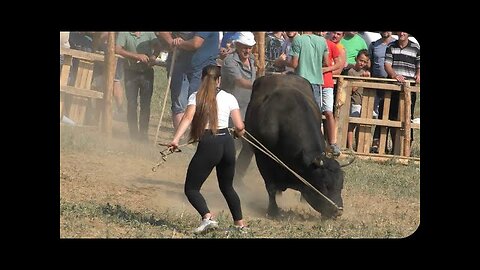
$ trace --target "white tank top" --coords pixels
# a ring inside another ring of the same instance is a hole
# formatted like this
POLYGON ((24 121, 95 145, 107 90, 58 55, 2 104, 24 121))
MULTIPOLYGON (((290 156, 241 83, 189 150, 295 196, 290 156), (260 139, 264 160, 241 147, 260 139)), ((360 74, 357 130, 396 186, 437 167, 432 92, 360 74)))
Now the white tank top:
MULTIPOLYGON (((233 95, 222 90, 220 90, 217 94, 216 98, 217 102, 218 122, 218 129, 227 128, 229 122, 230 112, 235 109, 239 109, 238 101, 236 99, 233 95)), ((188 101, 188 105, 196 105, 196 97, 197 91, 190 95, 188 101)), ((207 123, 206 129, 210 128, 209 127, 209 123, 207 123)))

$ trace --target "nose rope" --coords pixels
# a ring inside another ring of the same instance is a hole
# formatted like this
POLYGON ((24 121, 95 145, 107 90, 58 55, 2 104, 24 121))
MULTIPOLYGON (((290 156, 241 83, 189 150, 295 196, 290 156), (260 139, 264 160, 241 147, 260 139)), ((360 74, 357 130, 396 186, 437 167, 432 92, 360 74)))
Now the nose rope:
MULTIPOLYGON (((306 185, 313 189, 316 192, 320 195, 326 200, 334 206, 335 206, 337 210, 343 209, 338 206, 330 199, 318 190, 301 176, 297 173, 291 169, 277 157, 266 147, 261 143, 252 135, 245 129, 245 133, 253 139, 258 145, 257 146, 256 144, 249 140, 246 136, 242 136, 243 139, 272 159, 284 167, 306 185), (264 149, 262 149, 258 146, 259 145, 264 149)), ((230 130, 233 131, 233 129, 230 130)))

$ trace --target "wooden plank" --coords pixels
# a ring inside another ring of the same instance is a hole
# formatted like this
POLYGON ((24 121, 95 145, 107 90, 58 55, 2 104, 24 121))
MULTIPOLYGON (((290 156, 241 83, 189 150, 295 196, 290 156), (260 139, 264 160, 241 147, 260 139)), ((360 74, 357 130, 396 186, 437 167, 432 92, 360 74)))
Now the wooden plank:
POLYGON ((108 137, 112 137, 112 104, 113 82, 115 74, 116 63, 117 59, 116 60, 114 52, 115 46, 115 37, 114 32, 109 32, 108 35, 107 45, 108 50, 106 56, 104 85, 105 97, 103 101, 103 112, 101 124, 101 129, 108 137))
MULTIPOLYGON (((395 79, 382 78, 372 77, 359 77, 355 76, 337 75, 333 75, 333 78, 340 78, 356 80, 374 81, 381 82, 395 82, 393 83, 399 82, 395 79)), ((415 81, 410 80, 406 80, 406 82, 415 83, 415 81)))
POLYGON ((72 64, 72 57, 69 55, 65 55, 60 76, 60 85, 66 85, 68 84, 68 80, 72 64))
POLYGON ((64 113, 64 95, 66 95, 62 92, 60 92, 60 122, 62 118, 64 113))
POLYGON ((78 96, 71 95, 71 103, 70 110, 68 113, 68 117, 73 120, 76 124, 81 125, 85 124, 85 119, 83 114, 86 109, 88 105, 88 101, 89 99, 78 96))
MULTIPOLYGON (((72 64, 72 57, 68 55, 64 55, 64 61, 62 67, 60 75, 60 86, 65 86, 68 84, 68 80, 72 64)), ((61 92, 60 93, 60 122, 65 112, 65 94, 61 92)))
POLYGON ((409 83, 404 86, 404 93, 403 91, 405 103, 404 118, 405 119, 404 124, 405 122, 404 131, 404 138, 403 155, 406 156, 410 156, 410 152, 411 132, 410 128, 411 126, 411 96, 409 83))
POLYGON ((420 86, 410 86, 410 92, 418 92, 419 94, 420 90, 420 86))
POLYGON ((253 52, 256 57, 255 61, 257 65, 257 78, 265 75, 265 65, 266 67, 265 60, 265 32, 254 32, 255 36, 256 44, 254 47, 255 52, 253 52))
POLYGON ((378 154, 384 154, 387 144, 388 136, 387 131, 387 127, 381 126, 380 129, 380 134, 379 143, 378 154))
POLYGON ((104 94, 101 92, 91 90, 83 89, 75 88, 77 87, 68 86, 64 85, 66 86, 60 86, 60 91, 70 94, 78 96, 86 97, 91 98, 97 98, 102 99, 104 94))
POLYGON ((91 61, 104 61, 104 55, 96 53, 85 52, 83 51, 67 48, 60 48, 60 54, 69 55, 79 59, 91 61))
MULTIPOLYGON (((364 142, 365 134, 368 126, 364 125, 356 124, 356 129, 355 129, 353 137, 354 137, 354 141, 356 141, 356 151, 362 153, 364 153, 364 148, 365 140, 364 142)), ((366 92, 364 88, 364 91, 362 95, 362 106, 359 119, 367 119, 366 114, 367 116, 367 111, 366 106, 368 103, 369 96, 368 93, 368 89, 366 92)), ((354 82, 352 82, 352 87, 353 89, 354 82)))
POLYGON ((404 117, 405 103, 405 99, 403 94, 402 92, 399 96, 399 101, 397 119, 399 119, 401 126, 400 128, 396 128, 394 145, 393 154, 396 155, 403 155, 403 146, 404 134, 403 130, 404 124, 403 122, 405 121, 404 117))
MULTIPOLYGON (((364 88, 364 92, 367 97, 367 101, 364 107, 363 105, 362 107, 362 111, 363 111, 365 106, 365 117, 367 119, 373 119, 373 110, 376 93, 375 89, 368 88, 364 88)), ((372 145, 372 126, 374 126, 370 124, 368 125, 361 125, 363 133, 363 152, 365 153, 369 153, 371 145, 372 145)))
POLYGON ((341 79, 340 78, 337 87, 337 92, 336 99, 334 105, 337 108, 339 108, 346 103, 346 101, 350 99, 351 97, 351 89, 350 84, 348 81, 341 79))
POLYGON ((400 121, 396 121, 379 119, 365 119, 354 117, 349 117, 349 122, 352 123, 362 124, 369 125, 377 125, 395 127, 400 128, 402 127, 402 123, 400 121))
MULTIPOLYGON (((349 120, 350 123, 354 123, 368 125, 376 125, 387 126, 391 127, 402 128, 402 122, 398 121, 389 120, 377 119, 364 119, 356 117, 350 117, 349 120)), ((414 129, 420 129, 420 124, 411 123, 410 126, 414 129)))
POLYGON ((340 79, 337 88, 337 99, 335 103, 334 117, 335 117, 337 132, 337 145, 341 148, 345 148, 347 139, 348 128, 350 115, 350 108, 351 98, 350 100, 351 87, 349 87, 349 82, 342 79, 340 79), (342 94, 350 98, 344 98, 344 100, 340 100, 339 93, 344 93, 342 94))
POLYGON ((392 161, 397 162, 403 164, 408 164, 408 163, 413 161, 415 165, 416 164, 420 164, 420 158, 416 157, 410 157, 391 155, 382 155, 378 154, 362 153, 355 153, 356 157, 360 159, 368 160, 369 159, 375 161, 392 161))
POLYGON ((401 85, 390 84, 382 83, 362 82, 360 81, 353 81, 351 82, 352 86, 368 88, 372 88, 381 90, 400 91, 401 89, 401 85))

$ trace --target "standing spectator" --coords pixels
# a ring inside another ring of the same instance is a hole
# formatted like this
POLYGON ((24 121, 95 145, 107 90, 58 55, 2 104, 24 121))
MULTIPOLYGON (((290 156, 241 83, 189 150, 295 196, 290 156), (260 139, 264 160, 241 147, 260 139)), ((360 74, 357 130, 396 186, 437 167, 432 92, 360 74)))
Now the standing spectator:
MULTIPOLYGON (((172 115, 174 128, 177 129, 180 122, 184 114, 187 105, 188 97, 199 88, 201 80, 202 69, 208 65, 215 65, 219 52, 219 32, 179 32, 175 33, 167 32, 158 32, 157 35, 163 39, 172 48, 176 48, 177 54, 173 68, 171 82, 171 88, 172 115)), ((167 66, 170 66, 171 57, 169 53, 169 60, 167 60, 167 66)))
MULTIPOLYGON (((389 44, 396 40, 392 37, 392 32, 380 32, 381 38, 371 43, 368 48, 369 54, 371 57, 371 69, 370 67, 372 77, 381 78, 386 78, 389 76, 386 72, 384 67, 385 55, 386 49, 389 44)), ((380 105, 383 109, 383 104, 381 105, 380 104, 383 99, 384 95, 384 91, 378 90, 376 94, 374 106, 374 116, 379 114, 380 105)))
POLYGON ((220 49, 219 59, 217 59, 217 64, 222 65, 223 65, 223 61, 227 55, 233 52, 234 51, 233 42, 237 37, 238 33, 239 32, 225 32, 221 42, 220 49))
MULTIPOLYGON (((359 32, 345 32, 345 34, 344 38, 340 41, 343 46, 345 47, 346 51, 346 61, 347 65, 344 70, 346 73, 350 69, 356 64, 356 60, 355 60, 357 56, 359 51, 364 49, 368 49, 367 45, 365 41, 362 37, 357 34, 359 32)), ((370 65, 370 64, 366 65, 369 69, 370 65)))
MULTIPOLYGON (((420 83, 420 48, 418 44, 408 40, 409 34, 405 32, 397 32, 398 40, 392 43, 387 47, 385 57, 385 62, 384 66, 386 71, 390 78, 395 79, 401 83, 405 83, 405 80, 413 80, 417 83, 420 83)), ((391 120, 398 120, 399 92, 397 91, 393 91, 391 98, 389 118, 391 120)), ((416 99, 416 92, 411 92, 411 119, 413 119, 416 99)), ((396 130, 391 128, 391 133, 393 144, 392 150, 394 149, 396 130)), ((411 144, 413 141, 413 130, 411 130, 411 144)))
MULTIPOLYGON (((294 38, 290 54, 292 56, 291 61, 287 62, 287 66, 294 68, 296 73, 309 81, 312 87, 315 100, 320 110, 322 109, 322 95, 323 73, 322 66, 331 66, 328 57, 328 49, 326 41, 324 37, 313 34, 313 32, 305 32, 301 35, 294 38)), ((340 149, 334 142, 333 144, 329 144, 332 155, 336 156, 340 156, 340 149)), ((281 60, 287 60, 284 55, 281 60)))
MULTIPOLYGON (((349 69, 347 75, 350 76, 366 77, 370 77, 370 73, 368 70, 367 66, 369 59, 368 51, 365 49, 359 51, 356 59, 356 63, 353 67, 349 69)), ((352 87, 350 117, 360 117, 362 105, 363 87, 352 87)), ((347 148, 353 149, 353 133, 356 129, 356 147, 358 147, 358 124, 349 123, 347 137, 347 148)))
POLYGON ((337 31, 331 32, 330 40, 334 43, 335 43, 340 53, 340 57, 339 59, 342 63, 342 69, 337 69, 332 71, 333 76, 334 75, 340 75, 347 64, 346 59, 346 50, 344 46, 341 42, 344 36, 344 32, 337 31))
MULTIPOLYGON (((334 84, 332 71, 341 70, 343 66, 343 62, 340 57, 340 52, 338 48, 335 43, 330 40, 326 40, 329 52, 328 56, 329 66, 323 68, 323 77, 324 83, 322 86, 322 105, 321 110, 325 117, 325 121, 324 132, 330 145, 336 145, 336 126, 335 119, 333 114, 334 100, 334 94, 333 92, 334 84)), ((325 38, 326 32, 317 32, 321 36, 325 38)))
MULTIPOLYGON (((368 50, 371 58, 371 73, 372 77, 383 78, 387 78, 388 76, 384 66, 386 49, 389 44, 396 40, 392 37, 392 32, 384 31, 386 32, 380 32, 381 38, 377 40, 372 42, 369 46, 368 50)), ((383 102, 385 91, 381 90, 377 90, 374 103, 374 117, 382 119, 383 111, 383 102)), ((371 152, 378 153, 379 140, 380 136, 380 127, 376 126, 374 131, 372 147, 371 152)))
POLYGON ((287 31, 286 34, 287 38, 283 44, 281 50, 281 54, 276 60, 275 59, 274 65, 282 69, 282 67, 286 70, 283 72, 287 74, 290 73, 294 73, 294 69, 290 67, 286 66, 286 63, 290 61, 292 56, 289 54, 293 40, 298 34, 299 36, 298 32, 294 31, 287 31), (287 59, 283 60, 282 59, 286 57, 286 58, 287 59), (282 55, 285 55, 285 57, 283 56, 282 55))
MULTIPOLYGON (((240 32, 234 41, 235 51, 227 56, 224 61, 221 71, 221 88, 235 96, 239 104, 242 119, 244 119, 247 107, 251 96, 253 83, 256 78, 256 71, 254 59, 254 55, 252 53, 252 47, 256 44, 253 33, 249 32, 240 32)), ((250 144, 243 140, 241 141, 242 147, 237 162, 235 178, 235 184, 242 184, 242 180, 247 170, 253 156, 253 151, 250 144)), ((236 148, 240 148, 238 144, 236 148)))
POLYGON ((242 137, 244 133, 244 126, 237 101, 234 96, 218 88, 220 81, 220 68, 215 65, 207 65, 202 72, 202 82, 198 91, 194 92, 189 98, 186 111, 175 133, 174 138, 168 145, 174 149, 178 147, 180 139, 191 124, 190 141, 199 141, 196 151, 188 167, 184 191, 189 201, 202 217, 202 223, 193 231, 198 233, 210 228, 218 227, 218 222, 213 220, 213 216, 200 192, 201 187, 215 166, 220 189, 226 200, 234 221, 234 225, 239 229, 243 229, 245 225, 242 215, 240 200, 233 186, 233 179, 235 171, 235 151, 233 139, 228 130, 228 120, 231 115, 236 133, 242 137))
POLYGON ((266 71, 275 72, 282 72, 284 71, 284 67, 275 66, 274 63, 276 59, 280 56, 282 52, 283 44, 285 43, 285 39, 282 31, 278 31, 276 32, 268 33, 265 44, 265 48, 266 52, 265 57, 266 63, 267 61, 266 71))
POLYGON ((120 32, 117 37, 115 52, 126 58, 124 64, 125 86, 127 102, 127 119, 131 139, 135 139, 144 142, 148 142, 148 132, 150 117, 150 110, 151 98, 153 93, 154 73, 153 66, 160 51, 160 47, 157 38, 153 32, 120 32), (140 115, 138 120, 137 113, 137 108, 138 104, 137 99, 140 95, 140 115))

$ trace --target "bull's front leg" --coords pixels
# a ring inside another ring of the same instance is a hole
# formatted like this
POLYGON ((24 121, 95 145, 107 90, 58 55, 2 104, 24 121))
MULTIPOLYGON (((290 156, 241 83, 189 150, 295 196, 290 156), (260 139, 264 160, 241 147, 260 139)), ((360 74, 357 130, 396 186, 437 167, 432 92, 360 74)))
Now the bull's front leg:
POLYGON ((266 184, 266 188, 268 193, 269 201, 268 206, 267 215, 271 217, 278 217, 280 212, 276 201, 277 188, 276 187, 274 184, 266 184))

